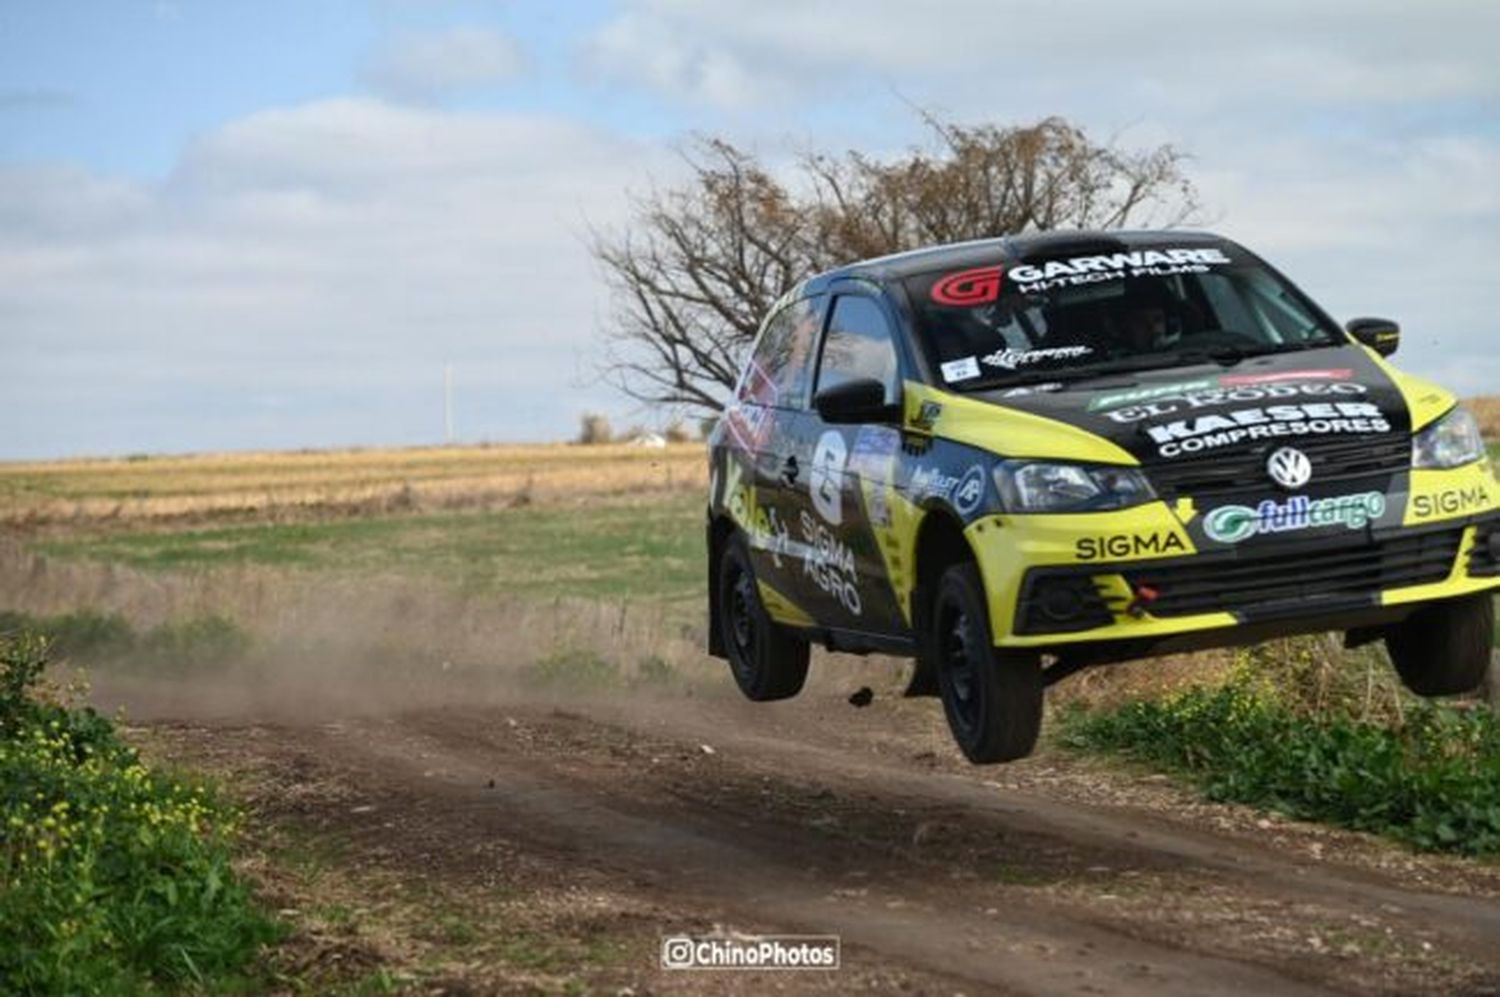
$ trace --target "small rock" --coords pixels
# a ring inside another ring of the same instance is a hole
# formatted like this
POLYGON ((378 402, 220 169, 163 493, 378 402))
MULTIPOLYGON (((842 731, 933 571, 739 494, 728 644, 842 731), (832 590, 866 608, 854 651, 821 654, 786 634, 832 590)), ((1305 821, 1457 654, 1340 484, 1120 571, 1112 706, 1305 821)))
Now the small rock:
POLYGON ((874 697, 872 689, 867 686, 863 686, 848 697, 849 704, 857 708, 861 708, 869 706, 872 702, 874 697))
POLYGON ((350 813, 355 814, 362 814, 374 811, 376 807, 372 805, 361 805, 351 808, 350 813))
POLYGON ((707 755, 713 755, 717 753, 711 745, 705 743, 700 745, 700 748, 703 753, 707 755))

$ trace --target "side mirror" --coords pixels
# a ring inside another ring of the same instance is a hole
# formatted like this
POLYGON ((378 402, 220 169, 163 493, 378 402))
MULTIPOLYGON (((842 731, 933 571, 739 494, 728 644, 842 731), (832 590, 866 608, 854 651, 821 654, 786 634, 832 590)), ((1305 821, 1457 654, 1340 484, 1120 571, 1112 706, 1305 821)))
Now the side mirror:
POLYGON ((813 400, 814 407, 825 422, 833 424, 843 424, 891 421, 899 409, 898 405, 888 404, 885 399, 886 389, 881 382, 869 377, 852 380, 818 391, 813 400))
POLYGON ((1400 327, 1395 321, 1382 318, 1363 317, 1352 319, 1346 323, 1346 330, 1358 342, 1372 349, 1380 355, 1387 357, 1395 353, 1400 343, 1400 327))

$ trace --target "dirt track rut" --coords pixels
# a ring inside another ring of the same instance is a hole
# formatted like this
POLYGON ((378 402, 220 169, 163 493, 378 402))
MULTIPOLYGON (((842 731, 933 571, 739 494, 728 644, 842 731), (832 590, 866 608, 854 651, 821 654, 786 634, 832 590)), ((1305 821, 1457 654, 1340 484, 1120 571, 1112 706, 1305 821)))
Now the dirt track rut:
MULTIPOLYGON (((846 968, 894 966, 906 991, 1039 994, 1500 993, 1500 875, 1482 868, 1469 883, 1436 882, 1431 871, 1400 872, 1335 857, 1346 837, 1330 831, 1328 856, 1225 828, 1111 800, 1081 801, 1079 792, 1004 784, 1006 770, 964 768, 841 730, 824 702, 763 715, 721 700, 641 708, 619 703, 430 710, 297 726, 194 728, 192 736, 230 752, 344 784, 344 798, 378 799, 381 822, 350 816, 346 805, 318 818, 358 845, 375 843, 414 858, 423 875, 472 879, 485 859, 473 855, 472 842, 495 839, 550 866, 560 887, 584 873, 665 912, 659 936, 718 924, 750 930, 840 934, 846 968), (403 846, 404 813, 423 816, 403 846)), ((745 986, 720 974, 664 974, 647 963, 629 978, 638 992, 745 986)), ((792 991, 841 989, 824 974, 782 974, 775 984, 792 991)))

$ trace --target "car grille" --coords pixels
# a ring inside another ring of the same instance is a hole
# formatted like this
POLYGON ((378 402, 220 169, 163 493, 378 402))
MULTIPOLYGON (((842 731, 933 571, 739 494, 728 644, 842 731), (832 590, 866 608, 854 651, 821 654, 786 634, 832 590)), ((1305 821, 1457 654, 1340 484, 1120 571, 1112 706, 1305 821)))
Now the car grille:
MULTIPOLYGON (((1465 531, 1462 526, 1404 532, 1387 540, 1352 544, 1343 539, 1149 562, 1057 568, 1033 568, 1026 575, 1018 608, 1017 634, 1077 632, 1106 625, 1131 611, 1130 605, 1097 579, 1121 575, 1132 593, 1155 593, 1141 608, 1156 617, 1166 618, 1225 611, 1248 617, 1295 616, 1333 603, 1372 598, 1381 591, 1443 581, 1452 572, 1465 531)), ((1491 561, 1484 562, 1490 572, 1500 573, 1491 561)), ((1470 554, 1470 571, 1475 572, 1475 554, 1470 554)))
POLYGON ((1295 438, 1261 444, 1252 450, 1220 455, 1198 455, 1178 462, 1147 465, 1146 471, 1158 494, 1168 499, 1186 495, 1202 498, 1266 486, 1269 481, 1266 464, 1269 453, 1282 446, 1293 446, 1305 453, 1312 463, 1313 481, 1319 484, 1370 475, 1395 473, 1410 468, 1411 443, 1407 433, 1395 433, 1372 438, 1299 440, 1295 438))
POLYGON ((1468 567, 1469 575, 1476 577, 1488 577, 1500 575, 1500 551, 1496 551, 1500 544, 1500 518, 1492 518, 1477 524, 1475 542, 1470 552, 1468 567))
MULTIPOLYGON (((1319 549, 1307 544, 1228 557, 1209 555, 1174 564, 1122 566, 1120 571, 1133 592, 1148 587, 1158 594, 1148 607, 1152 616, 1167 617, 1219 611, 1247 611, 1272 605, 1371 595, 1384 590, 1442 581, 1451 573, 1464 532, 1460 527, 1400 535, 1382 542, 1319 549)), ((1112 604, 1111 609, 1123 611, 1126 607, 1112 604)))

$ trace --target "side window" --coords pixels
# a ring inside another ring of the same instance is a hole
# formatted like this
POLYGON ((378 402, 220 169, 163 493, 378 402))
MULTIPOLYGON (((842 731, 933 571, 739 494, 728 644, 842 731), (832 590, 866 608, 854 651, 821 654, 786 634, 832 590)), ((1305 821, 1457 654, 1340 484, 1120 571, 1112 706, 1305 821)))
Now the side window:
POLYGON ((861 378, 875 379, 886 386, 886 402, 895 402, 899 391, 899 364, 891 330, 883 312, 873 299, 861 296, 840 296, 835 302, 823 348, 817 387, 821 390, 861 378))
POLYGON ((754 352, 743 373, 736 396, 739 400, 765 406, 796 409, 806 408, 811 395, 812 363, 820 313, 820 298, 799 300, 785 307, 770 318, 757 341, 754 352))

